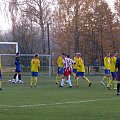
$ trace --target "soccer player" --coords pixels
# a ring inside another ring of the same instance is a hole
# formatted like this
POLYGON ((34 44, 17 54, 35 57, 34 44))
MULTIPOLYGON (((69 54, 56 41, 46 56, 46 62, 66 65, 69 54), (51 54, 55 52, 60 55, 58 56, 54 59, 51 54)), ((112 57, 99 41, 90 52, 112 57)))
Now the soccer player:
POLYGON ((62 81, 61 79, 60 87, 63 87, 64 86, 65 78, 67 83, 68 83, 69 87, 72 87, 72 84, 70 79, 71 71, 71 62, 70 58, 69 58, 64 54, 62 55, 63 59, 63 63, 64 67, 63 65, 64 71, 64 72, 62 76, 62 81))
POLYGON ((115 65, 116 67, 117 54, 118 53, 114 53, 110 58, 110 70, 112 78, 112 80, 110 79, 108 83, 107 88, 108 86, 110 90, 111 88, 110 87, 112 83, 113 81, 114 83, 114 89, 117 89, 117 85, 116 76, 116 71, 115 73, 116 70, 115 65))
POLYGON ((77 64, 78 58, 77 57, 77 53, 75 53, 74 59, 73 59, 75 63, 74 65, 73 63, 73 76, 75 77, 77 70, 77 64))
POLYGON ((119 95, 120 93, 119 94, 120 90, 120 56, 118 59, 117 57, 116 64, 116 72, 117 70, 116 75, 116 80, 118 81, 117 86, 117 95, 119 95))
POLYGON ((21 80, 21 63, 19 57, 20 53, 19 55, 19 52, 16 53, 15 64, 15 72, 14 77, 12 82, 15 83, 17 83, 16 78, 18 74, 18 77, 19 81, 17 82, 24 82, 22 81, 21 80))
MULTIPOLYGON (((78 81, 80 75, 85 81, 87 81, 89 85, 89 87, 91 87, 91 83, 92 84, 89 79, 85 76, 85 71, 84 62, 82 58, 81 57, 81 53, 77 53, 78 62, 77 65, 76 80, 78 81)), ((76 86, 77 88, 78 86, 78 82, 75 83, 77 83, 76 86)))
POLYGON ((31 81, 31 88, 33 85, 33 83, 35 87, 37 87, 37 83, 38 71, 40 67, 40 61, 38 55, 39 54, 35 54, 34 58, 31 60, 31 70, 32 74, 31 81))
POLYGON ((2 66, 0 62, 0 90, 2 90, 2 66))
POLYGON ((58 81, 62 79, 63 71, 64 71, 63 66, 64 66, 63 63, 63 59, 64 53, 63 53, 58 57, 57 61, 58 69, 56 79, 56 84, 58 84, 58 81))
MULTIPOLYGON (((105 83, 103 82, 106 78, 109 82, 110 78, 110 53, 106 53, 108 54, 104 57, 104 71, 105 75, 100 82, 101 84, 105 85, 105 83)), ((110 88, 108 87, 107 87, 108 89, 110 88)), ((108 83, 107 82, 107 84, 108 84, 108 83)))

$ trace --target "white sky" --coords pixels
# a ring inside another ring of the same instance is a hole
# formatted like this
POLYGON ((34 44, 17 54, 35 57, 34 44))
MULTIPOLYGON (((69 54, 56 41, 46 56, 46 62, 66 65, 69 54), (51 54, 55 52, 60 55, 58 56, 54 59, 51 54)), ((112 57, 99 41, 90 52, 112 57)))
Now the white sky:
MULTIPOLYGON (((0 12, 0 30, 7 30, 11 28, 11 26, 10 21, 7 20, 4 15, 0 12)), ((112 7, 113 5, 115 0, 106 0, 109 4, 112 9, 112 7)), ((0 0, 0 7, 2 7, 2 3, 1 2, 3 1, 0 0)))

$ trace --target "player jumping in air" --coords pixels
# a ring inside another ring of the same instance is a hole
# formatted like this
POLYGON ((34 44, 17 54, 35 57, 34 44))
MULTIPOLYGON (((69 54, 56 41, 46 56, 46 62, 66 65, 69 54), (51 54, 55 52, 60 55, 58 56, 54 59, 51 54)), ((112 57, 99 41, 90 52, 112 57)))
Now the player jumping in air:
POLYGON ((33 83, 35 87, 37 87, 37 83, 38 71, 40 67, 40 61, 38 57, 38 55, 37 53, 31 61, 31 69, 32 75, 31 80, 31 84, 30 84, 32 88, 33 85, 33 83))

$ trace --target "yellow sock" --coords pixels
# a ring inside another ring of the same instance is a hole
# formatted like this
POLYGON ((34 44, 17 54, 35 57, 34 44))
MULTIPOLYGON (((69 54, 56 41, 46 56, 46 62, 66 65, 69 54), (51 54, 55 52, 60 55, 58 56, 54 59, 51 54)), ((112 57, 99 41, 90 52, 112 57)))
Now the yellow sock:
POLYGON ((72 74, 75 79, 76 74, 74 73, 72 73, 72 74))
POLYGON ((110 87, 112 83, 112 80, 111 79, 107 79, 109 80, 107 86, 110 87))
POLYGON ((108 78, 107 76, 107 87, 109 85, 110 87, 111 83, 112 83, 109 76, 108 78), (110 81, 110 85, 109 84, 110 81))
POLYGON ((59 75, 57 73, 56 79, 56 83, 58 83, 59 77, 59 75))
POLYGON ((35 77, 34 82, 34 86, 37 86, 37 77, 35 77))
POLYGON ((80 78, 76 78, 75 82, 75 86, 78 86, 78 79, 80 78))
POLYGON ((86 77, 82 78, 87 81, 89 84, 90 82, 90 80, 86 77))
POLYGON ((31 77, 31 86, 32 86, 34 81, 34 77, 31 77))
POLYGON ((2 81, 0 81, 0 88, 2 88, 2 81))
POLYGON ((101 81, 103 82, 106 78, 106 76, 104 76, 101 81))
POLYGON ((114 80, 114 89, 117 89, 117 82, 118 81, 114 80))

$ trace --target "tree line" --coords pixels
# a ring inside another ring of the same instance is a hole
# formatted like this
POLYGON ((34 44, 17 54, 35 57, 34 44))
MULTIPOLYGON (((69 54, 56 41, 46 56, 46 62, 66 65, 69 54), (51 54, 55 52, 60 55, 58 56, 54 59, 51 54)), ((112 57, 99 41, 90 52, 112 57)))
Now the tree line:
POLYGON ((19 43, 19 50, 23 53, 33 53, 37 52, 41 54, 49 54, 49 53, 53 56, 53 60, 57 60, 58 55, 62 52, 69 54, 72 58, 76 52, 81 52, 82 55, 86 64, 91 64, 97 59, 102 63, 104 55, 108 52, 114 53, 115 52, 119 52, 120 48, 120 0, 115 0, 113 8, 111 8, 105 0, 10 0, 9 2, 5 2, 5 8, 4 12, 7 13, 4 15, 9 15, 12 23, 12 29, 6 35, 7 41, 15 41, 19 43), (12 36, 8 38, 7 36, 12 36))

